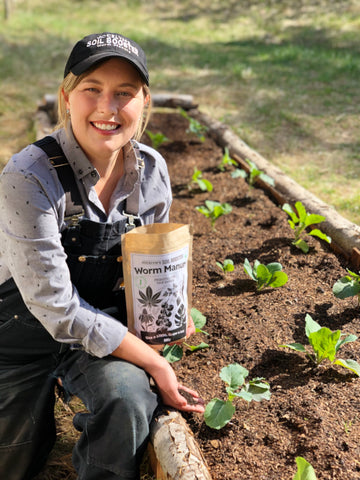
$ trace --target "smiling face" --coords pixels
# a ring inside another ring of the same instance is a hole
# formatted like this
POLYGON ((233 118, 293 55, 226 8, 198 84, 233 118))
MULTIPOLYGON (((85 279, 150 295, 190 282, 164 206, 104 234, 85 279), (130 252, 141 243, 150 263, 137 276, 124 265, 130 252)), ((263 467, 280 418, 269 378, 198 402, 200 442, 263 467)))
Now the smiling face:
POLYGON ((144 105, 148 100, 144 94, 143 83, 137 70, 127 61, 117 58, 111 58, 84 77, 72 91, 68 94, 63 93, 66 105, 71 117, 71 125, 76 139, 90 161, 102 161, 114 158, 125 144, 133 137, 141 120, 144 105))

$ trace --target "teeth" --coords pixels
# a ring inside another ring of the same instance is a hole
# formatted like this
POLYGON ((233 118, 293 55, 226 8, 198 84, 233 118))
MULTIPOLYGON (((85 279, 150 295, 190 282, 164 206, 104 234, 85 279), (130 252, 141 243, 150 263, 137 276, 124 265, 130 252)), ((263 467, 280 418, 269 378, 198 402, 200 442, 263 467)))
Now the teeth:
POLYGON ((114 130, 119 127, 115 124, 109 124, 99 123, 93 122, 94 126, 99 129, 109 131, 114 130))

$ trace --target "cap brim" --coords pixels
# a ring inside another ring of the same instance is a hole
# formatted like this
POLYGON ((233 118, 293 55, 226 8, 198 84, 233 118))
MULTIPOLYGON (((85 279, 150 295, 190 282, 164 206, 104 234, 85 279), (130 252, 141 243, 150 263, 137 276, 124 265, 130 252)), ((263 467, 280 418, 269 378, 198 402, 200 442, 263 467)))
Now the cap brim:
POLYGON ((140 65, 133 61, 133 57, 129 58, 124 51, 121 55, 114 52, 103 52, 98 54, 92 55, 88 57, 74 66, 70 70, 73 74, 78 76, 85 72, 91 67, 95 65, 99 62, 105 59, 114 57, 117 58, 121 58, 126 60, 132 65, 136 68, 140 75, 147 85, 149 85, 149 77, 147 71, 144 71, 144 68, 140 65))

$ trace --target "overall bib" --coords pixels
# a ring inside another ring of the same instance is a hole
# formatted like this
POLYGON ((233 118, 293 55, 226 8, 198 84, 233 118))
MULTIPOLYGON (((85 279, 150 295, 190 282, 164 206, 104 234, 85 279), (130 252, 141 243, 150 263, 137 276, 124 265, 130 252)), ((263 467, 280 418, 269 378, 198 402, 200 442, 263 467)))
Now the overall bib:
MULTIPOLYGON (((83 401, 88 412, 76 414, 73 425, 82 433, 73 451, 73 462, 80 480, 134 480, 139 478, 138 468, 147 443, 149 424, 158 405, 157 395, 150 389, 148 375, 142 370, 134 365, 111 356, 100 359, 72 346, 55 341, 41 324, 27 309, 13 280, 9 279, 0 288, 0 477, 9 480, 27 480, 32 478, 41 470, 55 442, 56 435, 53 410, 55 399, 54 391, 57 377, 61 378, 66 396, 75 395, 83 401)), ((39 144, 48 154, 55 166, 67 197, 67 212, 72 218, 71 224, 62 234, 62 243, 66 252, 71 278, 81 297, 93 306, 103 310, 126 324, 125 296, 122 287, 121 236, 126 230, 126 220, 111 224, 94 222, 80 216, 83 212, 79 194, 71 168, 57 145, 52 144, 52 148, 39 144)))

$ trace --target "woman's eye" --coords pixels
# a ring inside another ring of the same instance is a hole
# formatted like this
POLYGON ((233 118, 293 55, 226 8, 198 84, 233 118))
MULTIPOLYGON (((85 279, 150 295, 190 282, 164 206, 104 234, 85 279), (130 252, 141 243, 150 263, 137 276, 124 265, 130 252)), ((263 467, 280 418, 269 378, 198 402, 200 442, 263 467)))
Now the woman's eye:
POLYGON ((121 97, 126 97, 130 96, 130 93, 129 92, 121 91, 123 92, 118 92, 117 95, 121 97))

